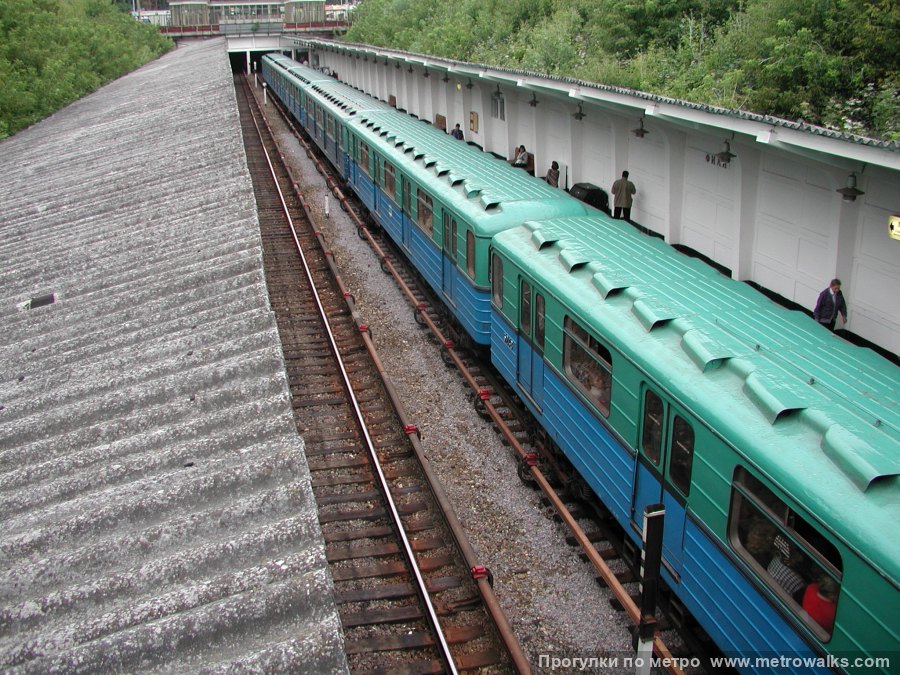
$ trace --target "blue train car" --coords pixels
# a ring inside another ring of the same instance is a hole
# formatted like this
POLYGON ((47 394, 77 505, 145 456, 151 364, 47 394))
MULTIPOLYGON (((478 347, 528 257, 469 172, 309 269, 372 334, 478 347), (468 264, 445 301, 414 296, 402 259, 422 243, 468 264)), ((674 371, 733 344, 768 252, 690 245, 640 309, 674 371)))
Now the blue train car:
MULTIPOLYGON (((365 96, 339 82, 317 82, 303 89, 306 108, 320 110, 327 121, 333 118, 343 126, 345 178, 379 224, 400 247, 430 286, 444 299, 448 310, 475 344, 489 345, 488 248, 493 234, 520 223, 527 217, 557 217, 587 213, 586 207, 578 201, 498 159, 457 140, 430 125, 365 96)), ((327 139, 319 133, 308 111, 305 126, 318 145, 332 158, 327 139)))
MULTIPOLYGON (((854 659, 897 658, 898 642, 900 543, 888 533, 900 515, 900 405, 900 370, 869 351, 846 344, 803 315, 780 308, 760 294, 624 224, 602 216, 531 222, 495 236, 492 260, 492 361, 550 435, 561 456, 609 509, 638 546, 644 506, 665 504, 663 570, 667 585, 726 653, 750 659, 740 668, 747 672, 772 672, 764 656, 797 659, 777 672, 829 672, 834 664, 852 669, 854 659)), ((868 671, 890 672, 890 663, 872 661, 868 671)))

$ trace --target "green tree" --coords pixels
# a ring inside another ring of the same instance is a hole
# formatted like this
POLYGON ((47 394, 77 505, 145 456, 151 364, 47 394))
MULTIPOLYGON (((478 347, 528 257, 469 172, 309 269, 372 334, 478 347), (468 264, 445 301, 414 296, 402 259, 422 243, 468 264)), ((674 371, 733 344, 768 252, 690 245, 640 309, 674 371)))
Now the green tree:
POLYGON ((0 139, 38 121, 60 108, 171 49, 173 44, 154 28, 136 21, 111 0, 0 0, 0 139))

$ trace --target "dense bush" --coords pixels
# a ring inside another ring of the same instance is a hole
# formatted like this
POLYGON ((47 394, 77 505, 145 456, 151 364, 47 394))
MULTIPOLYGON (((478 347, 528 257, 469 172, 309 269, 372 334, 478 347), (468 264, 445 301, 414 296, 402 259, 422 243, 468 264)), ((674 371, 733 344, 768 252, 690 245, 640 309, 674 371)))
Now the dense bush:
POLYGON ((136 21, 117 3, 110 0, 0 0, 0 139, 36 122, 71 102, 168 51, 173 45, 169 39, 162 37, 154 27, 136 21))
POLYGON ((662 95, 803 121, 878 138, 900 141, 900 4, 895 0, 460 0, 450 3, 433 0, 363 0, 347 40, 633 88, 662 95))

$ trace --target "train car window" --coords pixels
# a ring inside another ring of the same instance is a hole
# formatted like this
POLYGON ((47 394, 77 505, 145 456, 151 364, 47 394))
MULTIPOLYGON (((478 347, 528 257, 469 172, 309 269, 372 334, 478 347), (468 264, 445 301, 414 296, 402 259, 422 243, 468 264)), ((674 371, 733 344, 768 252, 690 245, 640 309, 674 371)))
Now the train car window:
POLYGON ((466 231, 466 269, 467 273, 471 279, 475 280, 475 239, 473 231, 466 231))
POLYGON ((323 107, 316 105, 316 121, 319 128, 321 128, 323 123, 323 107))
POLYGON ((359 143, 359 167, 366 175, 370 175, 370 170, 369 146, 365 142, 361 141, 359 143))
POLYGON ((536 347, 543 351, 545 339, 545 305, 544 296, 539 293, 535 293, 535 300, 534 329, 534 342, 536 347))
POLYGON ((333 138, 334 136, 334 131, 335 127, 334 124, 334 120, 330 115, 326 119, 326 128, 327 134, 333 138))
POLYGON ((694 431, 690 424, 680 416, 676 415, 673 422, 669 466, 669 477, 671 482, 685 497, 689 496, 695 436, 694 431))
POLYGON ((643 426, 641 440, 641 448, 646 458, 655 465, 659 465, 661 453, 661 446, 663 435, 664 409, 662 399, 652 391, 646 390, 644 400, 643 426))
POLYGON ((521 285, 520 294, 520 328, 523 335, 530 337, 531 333, 532 290, 531 286, 528 282, 523 280, 521 285))
POLYGON ((584 396, 597 407, 604 416, 608 416, 611 393, 612 377, 612 357, 608 349, 591 336, 572 319, 567 316, 564 323, 563 363, 565 372, 584 396))
POLYGON ((501 310, 503 306, 503 262, 499 255, 495 253, 492 257, 491 262, 491 276, 492 298, 495 305, 501 310))
POLYGON ((388 197, 395 201, 396 195, 396 190, 395 167, 385 160, 384 167, 384 190, 388 197))
POLYGON ((402 198, 403 200, 402 209, 408 216, 412 216, 411 205, 411 185, 407 179, 403 179, 402 186, 402 198))
POLYGON ((443 246, 445 254, 455 263, 456 262, 458 245, 457 244, 457 223, 450 213, 445 211, 443 215, 443 246))
POLYGON ((422 229, 430 235, 433 233, 433 203, 431 197, 422 190, 417 188, 417 222, 422 229))
POLYGON ((758 576, 783 602, 821 641, 826 642, 831 636, 842 580, 842 562, 839 551, 823 534, 781 500, 773 491, 742 467, 737 467, 735 471, 729 515, 729 539, 734 549, 754 570, 758 576))

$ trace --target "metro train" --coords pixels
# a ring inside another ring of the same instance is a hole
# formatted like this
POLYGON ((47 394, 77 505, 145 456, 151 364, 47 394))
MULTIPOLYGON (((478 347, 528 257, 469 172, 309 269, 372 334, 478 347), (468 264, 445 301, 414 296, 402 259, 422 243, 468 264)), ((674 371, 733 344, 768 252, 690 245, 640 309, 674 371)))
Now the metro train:
POLYGON ((597 210, 426 123, 280 54, 263 57, 264 80, 330 159, 379 224, 409 258, 474 344, 489 348, 492 363, 545 430, 559 459, 573 468, 572 486, 596 494, 638 548, 644 506, 664 503, 663 576, 676 602, 688 610, 741 672, 896 672, 900 663, 900 545, 900 369, 869 350, 848 344, 799 312, 783 309, 755 290, 597 210))

